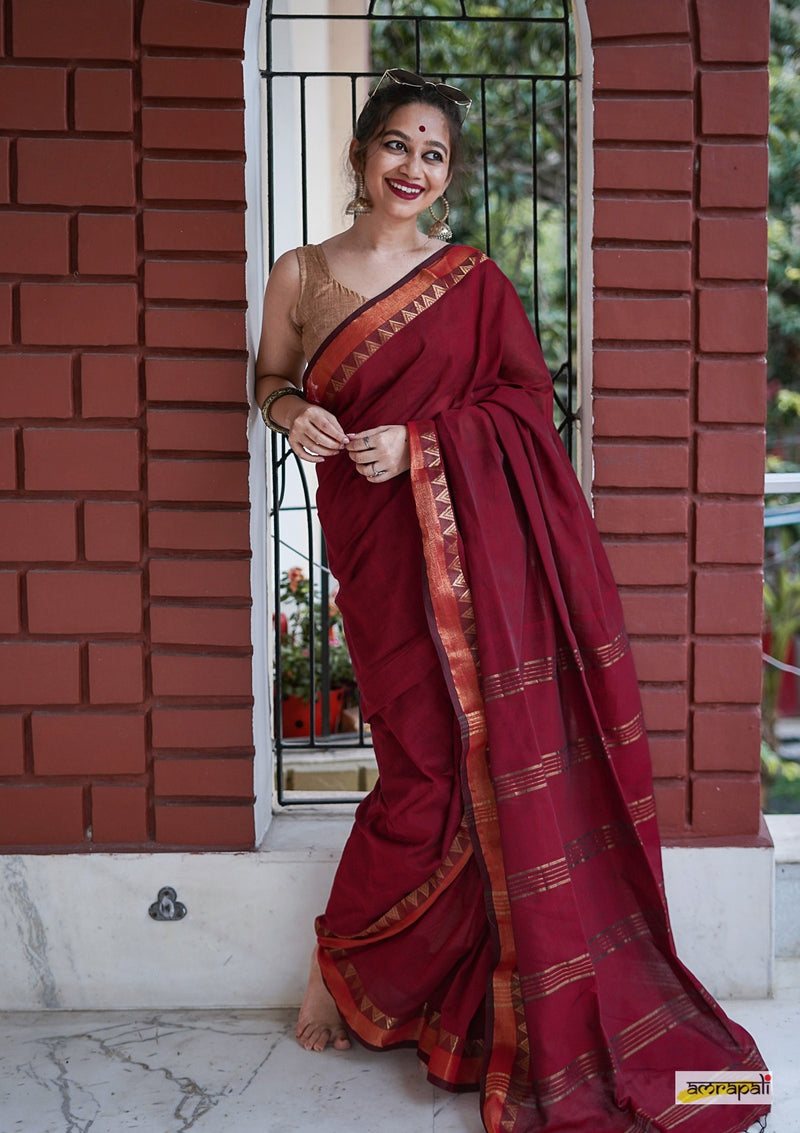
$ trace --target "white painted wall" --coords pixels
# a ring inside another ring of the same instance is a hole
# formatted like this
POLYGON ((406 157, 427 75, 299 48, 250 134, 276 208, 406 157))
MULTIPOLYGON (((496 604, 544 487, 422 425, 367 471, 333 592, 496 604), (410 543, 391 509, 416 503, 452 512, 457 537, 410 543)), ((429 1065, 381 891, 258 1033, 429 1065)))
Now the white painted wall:
MULTIPOLYGON (((313 940, 313 918, 323 910, 339 854, 351 822, 341 808, 325 808, 325 813, 284 815, 274 819, 263 849, 256 853, 168 854, 14 855, 0 860, 0 1010, 292 1006, 300 1002, 313 940), (160 888, 170 885, 189 911, 180 922, 155 922, 147 913, 160 888)), ((769 994, 772 976, 773 850, 677 848, 664 851, 667 888, 679 955, 716 996, 759 998, 769 994)))
POLYGON ((252 610, 251 615, 251 637, 253 645, 253 728, 255 749, 254 780, 256 841, 260 842, 269 825, 272 812, 272 729, 269 691, 272 681, 266 628, 268 616, 267 527, 268 508, 264 425, 257 406, 253 403, 254 365, 260 332, 262 303, 265 278, 263 247, 262 180, 262 88, 258 64, 261 35, 260 5, 251 4, 248 10, 245 32, 243 71, 245 106, 245 144, 247 156, 245 179, 247 210, 245 216, 247 257, 246 290, 248 305, 246 320, 247 347, 249 354, 247 373, 248 395, 252 408, 248 421, 249 472, 251 513, 250 521, 252 610))
POLYGON ((579 75, 577 128, 578 144, 578 290, 577 365, 579 389, 579 437, 578 474, 587 500, 592 507, 591 491, 594 473, 592 391, 593 296, 594 288, 592 245, 594 210, 593 186, 594 182, 593 139, 594 106, 593 99, 593 54, 591 48, 591 34, 585 0, 572 0, 577 56, 577 67, 579 75))

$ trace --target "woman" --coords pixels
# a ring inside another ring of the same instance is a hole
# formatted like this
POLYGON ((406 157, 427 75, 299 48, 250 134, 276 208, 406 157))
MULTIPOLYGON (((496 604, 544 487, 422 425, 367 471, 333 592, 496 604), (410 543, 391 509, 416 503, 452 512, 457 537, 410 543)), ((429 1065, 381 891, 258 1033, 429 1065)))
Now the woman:
POLYGON ((381 778, 359 807, 324 916, 317 920, 318 944, 296 1034, 307 1050, 349 1046, 348 1030, 375 1049, 414 1043, 433 1083, 452 1090, 480 1087, 483 1121, 489 1133, 652 1133, 678 1126, 689 1133, 739 1133, 769 1107, 675 1105, 674 1071, 763 1068, 751 1036, 728 1018, 676 958, 667 921, 649 763, 638 692, 614 583, 594 526, 552 421, 552 382, 512 285, 480 251, 437 243, 447 225, 436 219, 425 236, 416 219, 443 199, 457 161, 461 123, 469 102, 459 90, 401 71, 388 71, 368 99, 349 150, 357 185, 353 226, 321 244, 279 258, 267 286, 256 392, 267 425, 285 433, 295 454, 319 467, 318 505, 365 714, 370 723, 381 778))

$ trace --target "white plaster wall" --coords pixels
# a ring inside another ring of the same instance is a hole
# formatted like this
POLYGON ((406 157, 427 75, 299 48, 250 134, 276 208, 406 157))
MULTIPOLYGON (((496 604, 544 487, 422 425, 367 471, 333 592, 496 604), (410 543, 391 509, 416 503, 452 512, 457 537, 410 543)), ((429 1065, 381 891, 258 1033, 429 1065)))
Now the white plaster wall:
POLYGON ((301 846, 273 841, 269 853, 68 855, 62 856, 14 855, 0 860, 0 1009, 115 1009, 141 1007, 242 1007, 281 1006, 299 1002, 313 940, 313 915, 324 908, 338 851, 349 824, 333 818, 318 818, 315 823, 318 841, 306 825, 301 846), (163 886, 171 886, 188 911, 183 921, 155 922, 148 911, 163 886))
POLYGON ((254 779, 256 841, 260 842, 269 825, 272 808, 272 733, 269 692, 271 685, 267 627, 268 577, 266 557, 267 537, 267 510, 265 430, 258 408, 253 402, 254 366, 260 332, 262 299, 265 280, 263 246, 261 138, 262 122, 262 93, 258 62, 261 37, 261 5, 251 4, 248 10, 245 32, 243 71, 245 106, 245 146, 246 150, 245 185, 247 208, 245 216, 246 245, 248 252, 246 271, 246 290, 248 305, 246 320, 247 347, 249 354, 247 373, 248 398, 252 406, 248 421, 248 443, 250 456, 249 485, 250 493, 251 593, 252 597, 251 638, 253 645, 253 729, 255 750, 254 779))
POLYGON ((577 242, 578 306, 577 363, 579 393, 579 429, 578 474, 586 497, 592 507, 591 492, 594 473, 592 391, 593 300, 594 286, 592 245, 594 218, 594 195, 593 129, 594 123, 593 77, 593 53, 591 47, 591 32, 585 0, 572 0, 574 30, 577 52, 577 67, 579 76, 577 125, 578 155, 578 238, 577 242))
MULTIPOLYGON (((261 851, 248 854, 131 854, 47 856, 14 855, 0 861, 0 1009, 164 1007, 272 1007, 297 1005, 301 997, 313 935, 313 919, 324 907, 339 853, 351 822, 339 813, 277 816, 261 851), (147 913, 161 887, 171 885, 189 912, 182 921, 169 923, 154 922, 147 913)), ((759 998, 769 994, 772 964, 773 850, 680 848, 665 851, 667 886, 679 954, 716 996, 759 998)))
POLYGON ((714 994, 726 998, 761 998, 770 995, 773 981, 774 887, 775 868, 773 848, 716 848, 672 847, 663 852, 665 881, 678 955, 714 994))

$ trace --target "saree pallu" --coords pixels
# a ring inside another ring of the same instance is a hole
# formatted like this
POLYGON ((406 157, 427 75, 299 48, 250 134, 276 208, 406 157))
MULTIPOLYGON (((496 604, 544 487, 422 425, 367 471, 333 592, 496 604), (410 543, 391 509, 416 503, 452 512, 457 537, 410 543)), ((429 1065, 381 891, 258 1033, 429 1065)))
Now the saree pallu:
POLYGON ((615 585, 600 540, 552 419, 552 382, 518 297, 498 268, 476 249, 448 246, 381 296, 361 307, 324 341, 306 373, 306 396, 334 412, 348 432, 407 422, 412 470, 384 484, 359 476, 345 453, 320 464, 318 505, 365 714, 371 723, 380 776, 375 789, 359 806, 325 914, 316 921, 323 974, 351 1031, 370 1047, 415 1044, 433 1082, 450 1089, 480 1087, 483 1122, 489 1133, 740 1133, 769 1105, 675 1105, 674 1071, 760 1070, 765 1066, 751 1037, 727 1016, 675 956, 665 900, 649 758, 636 679, 615 585))

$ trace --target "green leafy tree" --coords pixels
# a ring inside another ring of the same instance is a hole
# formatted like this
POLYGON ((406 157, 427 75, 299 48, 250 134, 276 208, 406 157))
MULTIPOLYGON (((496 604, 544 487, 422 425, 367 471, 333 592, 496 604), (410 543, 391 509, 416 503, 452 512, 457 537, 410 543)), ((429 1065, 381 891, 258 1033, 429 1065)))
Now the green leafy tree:
MULTIPOLYGON (((779 398, 780 389, 800 389, 800 193, 800 114, 800 11, 792 0, 773 0, 771 16, 770 95, 770 178, 768 282, 769 288, 769 336, 768 355, 770 386, 768 429, 771 444, 800 433, 800 418, 796 399, 779 398)), ((785 455, 796 457, 790 447, 785 455)))
POLYGON ((574 41, 563 20, 570 9, 569 0, 506 0, 465 6, 469 19, 463 20, 459 0, 379 0, 374 13, 391 18, 373 25, 371 49, 374 71, 400 66, 447 78, 470 94, 474 102, 465 126, 467 173, 450 196, 454 206, 453 226, 458 241, 487 249, 515 285, 536 328, 549 365, 555 370, 567 359, 570 330, 567 317, 567 261, 574 256, 576 204, 575 170, 566 160, 568 140, 574 156, 574 90, 564 76, 574 70, 574 41), (419 61, 415 35, 419 26, 419 61))

